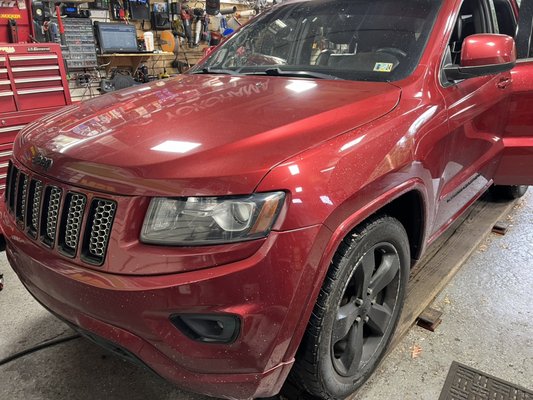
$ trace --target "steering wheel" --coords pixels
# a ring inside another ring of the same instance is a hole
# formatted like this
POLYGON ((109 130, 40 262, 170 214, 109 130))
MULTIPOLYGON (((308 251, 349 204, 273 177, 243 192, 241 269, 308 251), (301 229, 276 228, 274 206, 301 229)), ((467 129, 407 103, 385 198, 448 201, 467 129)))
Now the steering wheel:
POLYGON ((387 53, 395 56, 398 57, 406 58, 407 57, 407 53, 404 51, 398 48, 392 47, 384 47, 376 50, 376 53, 387 53))

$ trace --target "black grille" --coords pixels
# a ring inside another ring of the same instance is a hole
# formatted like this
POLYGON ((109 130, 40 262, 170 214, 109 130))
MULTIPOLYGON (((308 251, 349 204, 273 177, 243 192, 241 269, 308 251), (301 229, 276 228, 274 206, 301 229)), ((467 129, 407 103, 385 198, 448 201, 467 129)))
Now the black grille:
POLYGON ((59 211, 61 203, 61 196, 62 194, 61 189, 55 186, 48 186, 45 190, 42 209, 40 230, 41 240, 46 244, 51 247, 54 245, 56 234, 59 211))
POLYGON ((22 172, 10 162, 8 169, 5 198, 8 210, 15 215, 16 220, 24 227, 28 235, 51 248, 57 243, 60 252, 70 257, 75 257, 78 251, 79 243, 83 242, 81 256, 84 261, 96 265, 100 265, 104 262, 110 235, 117 207, 116 202, 107 199, 95 198, 88 204, 87 196, 81 193, 65 191, 56 185, 48 185, 42 181, 22 172), (87 221, 83 222, 87 213, 87 221))
POLYGON ((117 204, 113 201, 101 199, 94 199, 91 204, 86 231, 90 233, 84 237, 83 256, 86 262, 99 265, 103 263, 107 249, 108 241, 114 218, 117 204))
POLYGON ((26 202, 27 189, 28 179, 27 175, 21 172, 20 172, 18 177, 18 181, 16 199, 16 219, 20 222, 24 222, 26 202))
POLYGON ((9 161, 8 166, 6 177, 6 185, 4 193, 4 199, 8 204, 9 196, 9 190, 10 192, 9 182, 11 178, 11 175, 13 166, 11 162, 12 161, 9 161))
POLYGON ((78 245, 86 202, 86 198, 83 194, 75 193, 68 193, 63 210, 64 215, 62 219, 65 222, 61 225, 60 244, 61 250, 70 256, 74 256, 78 245))
POLYGON ((28 204, 26 216, 26 221, 29 234, 34 238, 36 237, 39 224, 40 207, 41 203, 43 185, 41 181, 37 180, 31 180, 29 189, 28 200, 28 204))
POLYGON ((11 165, 10 172, 8 177, 8 181, 5 187, 9 189, 6 192, 8 207, 11 212, 14 212, 16 192, 17 188, 18 176, 19 172, 17 168, 11 165))

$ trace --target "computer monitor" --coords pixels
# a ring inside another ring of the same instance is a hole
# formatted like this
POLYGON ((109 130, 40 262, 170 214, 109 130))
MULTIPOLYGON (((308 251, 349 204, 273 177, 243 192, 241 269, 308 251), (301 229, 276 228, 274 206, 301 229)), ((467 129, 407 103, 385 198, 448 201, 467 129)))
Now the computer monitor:
POLYGON ((96 31, 101 53, 130 52, 138 52, 137 37, 136 29, 135 25, 116 23, 95 22, 96 31))

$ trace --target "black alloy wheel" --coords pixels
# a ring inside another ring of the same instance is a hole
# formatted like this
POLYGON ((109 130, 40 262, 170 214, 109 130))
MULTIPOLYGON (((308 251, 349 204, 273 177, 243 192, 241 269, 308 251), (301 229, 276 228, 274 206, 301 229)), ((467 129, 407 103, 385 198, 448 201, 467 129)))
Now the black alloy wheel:
POLYGON ((400 274, 400 258, 394 246, 385 242, 374 246, 365 253, 355 268, 354 273, 349 281, 337 310, 337 314, 333 327, 331 344, 333 348, 331 352, 333 364, 338 373, 343 376, 353 376, 372 358, 384 337, 388 327, 391 323, 393 311, 398 301, 400 274))

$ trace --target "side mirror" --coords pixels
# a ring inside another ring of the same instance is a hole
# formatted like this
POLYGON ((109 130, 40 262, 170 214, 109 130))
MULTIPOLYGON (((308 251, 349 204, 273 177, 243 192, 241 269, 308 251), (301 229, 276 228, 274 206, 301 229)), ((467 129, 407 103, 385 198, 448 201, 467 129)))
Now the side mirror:
POLYGON ((514 39, 508 35, 494 34, 476 34, 466 37, 462 45, 461 58, 461 65, 448 65, 444 66, 444 74, 448 80, 460 80, 475 77, 489 75, 511 70, 515 66, 516 60, 516 49, 514 39))

